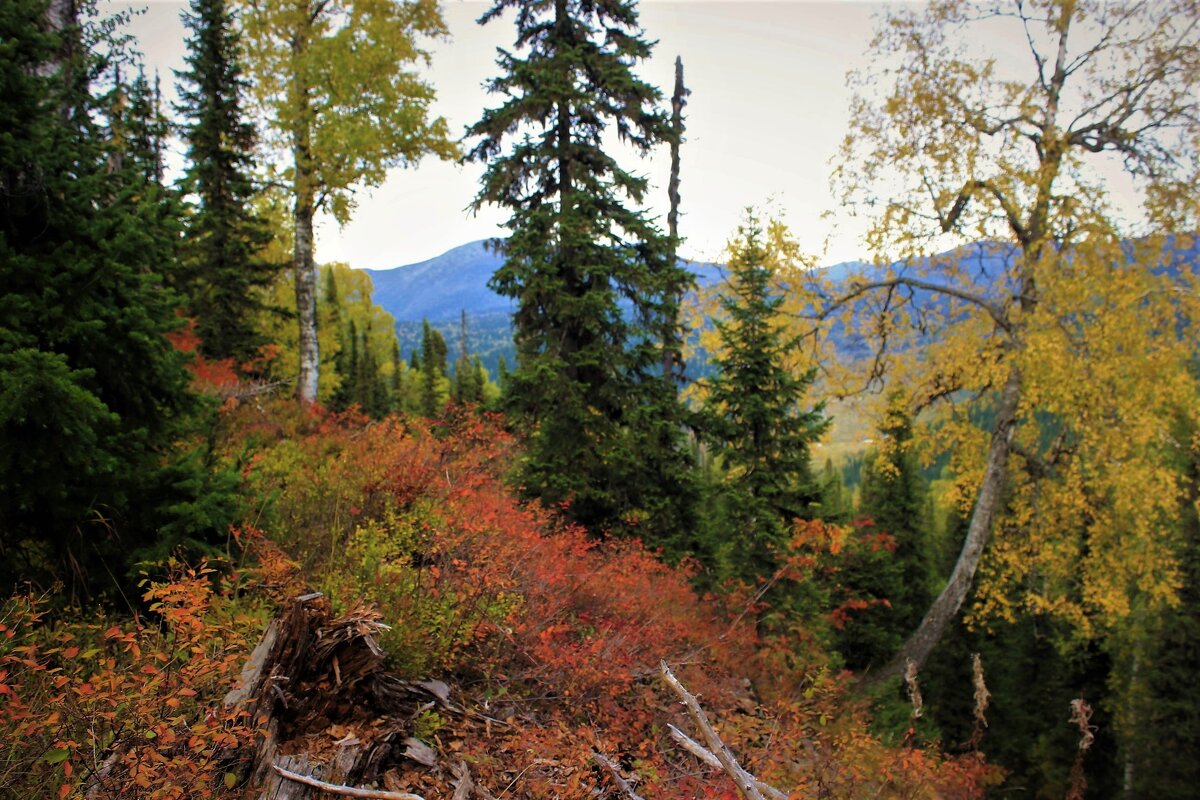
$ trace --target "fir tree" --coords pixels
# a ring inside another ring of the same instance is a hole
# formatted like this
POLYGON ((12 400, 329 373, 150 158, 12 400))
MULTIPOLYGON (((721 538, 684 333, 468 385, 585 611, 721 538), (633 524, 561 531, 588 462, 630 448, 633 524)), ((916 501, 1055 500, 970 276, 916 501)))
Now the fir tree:
POLYGON ((59 578, 93 588, 125 573, 135 559, 223 530, 231 517, 228 491, 206 471, 203 451, 184 457, 178 446, 194 428, 198 402, 188 391, 187 359, 166 338, 179 327, 176 296, 164 287, 164 274, 174 263, 176 230, 163 225, 156 161, 127 134, 153 115, 132 118, 117 102, 125 88, 104 98, 93 97, 88 77, 107 68, 82 46, 84 39, 76 25, 48 31, 44 25, 45 2, 16 0, 0 4, 0 73, 6 84, 0 99, 0 315, 0 583, 18 576, 38 580, 59 578))
POLYGON ((784 297, 772 289, 771 254, 758 221, 751 215, 731 246, 727 281, 719 303, 724 316, 713 321, 721 345, 712 360, 714 375, 709 379, 705 401, 696 421, 702 437, 726 468, 726 480, 719 490, 725 495, 717 534, 727 536, 731 567, 745 577, 770 574, 778 564, 776 553, 788 540, 793 519, 812 517, 812 506, 820 502, 821 492, 810 467, 810 446, 826 428, 821 404, 806 408, 805 395, 815 377, 815 369, 796 376, 786 365, 786 356, 797 344, 784 333, 775 316, 784 297))
POLYGON ((529 456, 521 481, 528 493, 550 504, 569 503, 569 514, 595 531, 633 529, 663 544, 669 532, 690 527, 690 478, 681 443, 680 408, 673 383, 662 374, 664 326, 676 317, 675 304, 690 276, 670 258, 670 242, 639 209, 648 182, 621 168, 600 146, 606 129, 643 154, 668 136, 668 122, 657 106, 660 92, 636 76, 632 66, 650 55, 633 3, 565 0, 544 4, 497 0, 479 21, 489 23, 511 8, 516 12, 518 54, 501 50, 498 63, 503 73, 489 83, 489 90, 504 97, 503 105, 488 110, 468 133, 478 141, 470 157, 488 163, 474 207, 492 203, 510 210, 509 238, 500 244, 506 259, 491 281, 492 289, 516 300, 517 367, 508 377, 504 404, 517 425, 530 434, 529 456))
POLYGON ((177 110, 186 120, 182 133, 188 147, 189 166, 180 186, 192 199, 195 208, 186 228, 186 256, 180 284, 201 340, 201 349, 205 356, 249 361, 267 340, 255 329, 255 316, 264 308, 262 291, 281 269, 259 255, 271 236, 266 221, 255 215, 251 202, 257 190, 251 178, 255 129, 244 117, 242 105, 246 84, 240 63, 241 49, 234 15, 225 0, 193 0, 183 22, 190 32, 185 70, 177 73, 179 100, 177 110))

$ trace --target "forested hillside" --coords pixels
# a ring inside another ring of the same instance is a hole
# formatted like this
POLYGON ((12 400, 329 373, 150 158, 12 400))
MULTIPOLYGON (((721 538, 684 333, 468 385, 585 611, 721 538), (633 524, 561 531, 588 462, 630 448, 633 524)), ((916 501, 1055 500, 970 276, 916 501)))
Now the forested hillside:
MULTIPOLYGON (((862 260, 826 267, 768 197, 729 220, 721 264, 687 261, 688 153, 719 146, 701 82, 690 86, 680 57, 670 87, 652 83, 657 38, 632 0, 491 0, 477 23, 507 40, 465 131, 439 115, 438 87, 456 68, 432 56, 452 31, 436 0, 189 0, 179 71, 155 75, 129 36, 132 15, 64 0, 7 0, 0 16, 0 797, 501 800, 512 798, 1193 798, 1200 777, 1200 703, 1191 691, 1200 661, 1200 401, 1196 328, 1200 307, 1200 9, 1190 0, 1128 5, 1050 0, 985 6, 950 0, 880 10, 864 66, 850 73, 850 117, 831 175, 831 214, 863 222, 862 260), (322 255, 329 225, 346 225, 380 185, 441 161, 479 179, 448 215, 500 213, 502 234, 396 270, 369 270, 322 255)), ((766 153, 767 134, 746 119, 733 137, 780 164, 804 151, 766 153)))

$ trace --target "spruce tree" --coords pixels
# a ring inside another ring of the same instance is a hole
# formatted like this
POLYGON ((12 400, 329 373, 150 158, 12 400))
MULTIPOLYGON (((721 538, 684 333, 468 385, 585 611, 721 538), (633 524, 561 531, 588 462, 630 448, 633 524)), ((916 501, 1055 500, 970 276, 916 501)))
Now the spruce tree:
POLYGON ((879 430, 882 445, 867 455, 863 466, 859 510, 863 523, 858 535, 880 536, 884 546, 862 549, 857 559, 844 566, 842 580, 855 596, 877 602, 856 613, 840 633, 836 645, 850 668, 859 669, 891 659, 908 633, 916 627, 934 595, 933 585, 936 568, 928 506, 928 491, 912 446, 912 423, 899 394, 893 394, 879 430))
POLYGON ((390 362, 392 368, 388 390, 388 406, 390 411, 402 411, 404 391, 403 382, 403 362, 400 352, 399 339, 393 335, 391 346, 390 362))
POLYGON ((1125 796, 1179 800, 1194 796, 1200 783, 1200 766, 1194 754, 1200 751, 1200 704, 1195 693, 1196 665, 1200 659, 1200 439, 1195 422, 1184 417, 1174 427, 1172 441, 1182 443, 1176 456, 1182 480, 1182 523, 1176 533, 1181 582, 1178 606, 1155 615, 1138 634, 1122 678, 1124 696, 1118 702, 1124 712, 1119 732, 1123 755, 1125 796))
POLYGON ((374 419, 380 419, 387 411, 387 393, 380 370, 379 359, 372 342, 374 338, 372 320, 368 318, 364 326, 358 363, 356 400, 364 412, 374 419))
POLYGON ((198 402, 188 391, 187 359, 166 337, 178 328, 177 297, 163 285, 174 258, 175 229, 164 228, 152 162, 125 134, 137 125, 116 102, 121 92, 94 97, 89 77, 108 70, 83 44, 85 38, 71 20, 61 29, 46 30, 44 1, 14 0, 0 5, 0 69, 5 89, 0 94, 0 280, 0 584, 19 576, 36 580, 63 579, 80 589, 94 589, 124 575, 135 559, 222 530, 230 519, 229 496, 206 473, 203 452, 186 459, 178 447, 192 429, 198 402))
POLYGON ((716 520, 715 533, 728 541, 709 545, 727 550, 730 568, 744 577, 770 574, 778 565, 778 554, 790 537, 791 522, 798 518, 810 518, 822 495, 810 465, 810 447, 826 427, 821 404, 807 405, 805 396, 815 377, 815 369, 796 376, 785 361, 798 342, 784 333, 776 317, 784 296, 772 288, 771 253, 758 220, 751 215, 731 246, 727 280, 719 301, 723 316, 713 321, 721 345, 711 361, 715 372, 708 381, 706 398, 696 420, 700 434, 727 471, 725 482, 717 490, 725 496, 717 505, 723 519, 716 520))
POLYGON ((894 394, 879 430, 883 443, 876 452, 868 456, 863 467, 859 510, 861 515, 870 519, 871 529, 889 534, 895 545, 895 561, 902 567, 898 590, 888 597, 895 612, 897 634, 903 636, 916 627, 932 599, 934 577, 930 525, 927 513, 928 490, 913 445, 912 421, 899 396, 894 394))
POLYGON ((639 208, 648 182, 622 168, 601 146, 607 130, 643 154, 669 136, 669 123, 658 107, 660 92, 634 74, 633 66, 650 55, 633 2, 572 0, 535 4, 513 0, 496 0, 480 21, 486 24, 515 9, 518 53, 500 50, 501 75, 490 82, 489 90, 504 97, 501 106, 487 110, 468 134, 478 140, 469 157, 487 164, 475 208, 494 203, 510 211, 508 239, 498 244, 506 259, 489 284, 496 292, 515 299, 517 364, 506 383, 505 406, 515 424, 529 435, 529 455, 520 481, 529 494, 551 504, 567 503, 571 517, 597 531, 634 531, 663 544, 675 531, 690 529, 690 477, 681 442, 680 409, 674 384, 662 374, 664 322, 675 319, 677 301, 690 276, 670 258, 671 242, 639 208))
POLYGON ((468 341, 466 310, 462 310, 460 320, 459 345, 459 355, 455 362, 455 371, 454 380, 451 387, 451 398, 458 403, 468 403, 477 402, 473 389, 473 380, 468 341))
POLYGON ((357 324, 351 320, 343 331, 342 348, 337 363, 342 370, 338 377, 342 380, 335 396, 335 408, 343 409, 357 402, 361 402, 361 355, 357 324))
POLYGON ((446 369, 446 347, 443 336, 425 320, 423 324, 422 351, 420 362, 420 411, 424 416, 432 418, 440 412, 442 403, 440 392, 440 383, 446 369))
POLYGON ((357 367, 357 348, 353 330, 348 331, 343 323, 341 303, 334 268, 326 267, 324 274, 324 287, 321 302, 326 314, 326 323, 336 336, 337 349, 332 358, 336 388, 330 400, 331 407, 337 410, 345 409, 353 400, 353 383, 357 367))
POLYGON ((242 105, 247 86, 240 63, 241 49, 234 15, 226 0, 191 0, 190 13, 184 13, 183 21, 190 33, 185 71, 177 72, 179 101, 176 109, 186 120, 182 132, 188 148, 189 165, 180 186, 194 204, 186 230, 186 252, 180 286, 187 299, 188 311, 194 318, 205 356, 250 361, 266 341, 253 322, 264 307, 262 291, 281 269, 259 254, 271 237, 267 222, 254 213, 251 202, 257 191, 251 176, 255 131, 245 118, 242 105))

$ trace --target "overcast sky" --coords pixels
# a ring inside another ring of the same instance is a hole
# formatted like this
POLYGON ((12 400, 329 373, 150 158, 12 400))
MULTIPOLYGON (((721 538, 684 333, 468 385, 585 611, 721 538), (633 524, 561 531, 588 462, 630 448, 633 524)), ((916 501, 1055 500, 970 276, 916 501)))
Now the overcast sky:
MULTIPOLYGON (((658 41, 654 57, 640 73, 670 96, 675 55, 682 56, 691 95, 686 113, 687 139, 683 149, 681 176, 683 253, 695 259, 716 260, 745 207, 769 203, 787 219, 806 250, 829 264, 866 255, 856 229, 836 228, 821 215, 832 207, 828 178, 833 157, 846 129, 849 97, 845 88, 846 71, 862 64, 879 4, 830 0, 819 2, 702 2, 698 0, 646 0, 639 5, 647 36, 658 41)), ((501 234, 502 211, 491 209, 472 217, 465 209, 475 195, 482 165, 455 166, 430 160, 410 169, 393 171, 385 185, 363 196, 352 221, 342 229, 329 219, 318 222, 317 260, 343 261, 360 268, 388 268, 429 258, 468 241, 501 234)), ((484 81, 495 74, 495 47, 511 45, 515 33, 510 17, 482 27, 474 22, 488 6, 481 0, 446 0, 443 10, 453 39, 433 44, 434 60, 429 76, 438 93, 437 110, 457 133, 478 119, 481 109, 499 102, 481 89, 484 81)), ((182 62, 184 30, 178 19, 185 3, 158 0, 148 3, 106 3, 111 8, 146 8, 131 26, 150 66, 159 69, 166 84, 182 62)), ((624 158, 624 166, 651 177, 653 210, 665 223, 668 158, 664 152, 649 160, 624 158)))

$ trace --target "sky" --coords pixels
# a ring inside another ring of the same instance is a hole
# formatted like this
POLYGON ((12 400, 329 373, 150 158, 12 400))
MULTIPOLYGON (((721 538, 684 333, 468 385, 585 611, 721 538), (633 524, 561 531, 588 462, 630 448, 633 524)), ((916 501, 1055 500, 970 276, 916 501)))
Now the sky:
MULTIPOLYGON (((683 58, 686 85, 692 90, 686 111, 686 141, 681 152, 682 254, 697 260, 718 260, 748 206, 767 209, 784 218, 805 250, 827 264, 866 256, 859 229, 824 217, 834 206, 829 179, 837 149, 847 129, 850 95, 844 84, 848 70, 862 66, 880 4, 839 0, 774 2, 683 0, 643 0, 639 7, 646 35, 657 42, 653 57, 638 72, 670 98, 675 56, 683 58)), ((428 259, 465 242, 500 235, 505 214, 494 207, 473 215, 466 210, 475 195, 483 167, 425 160, 415 167, 393 170, 383 186, 362 194, 352 220, 344 227, 325 217, 317 225, 317 259, 321 262, 341 261, 358 268, 389 268, 428 259)), ((489 5, 479 0, 446 0, 443 8, 452 39, 429 44, 434 57, 427 75, 439 95, 433 112, 445 118, 456 135, 477 120, 483 108, 500 104, 482 86, 495 72, 496 47, 510 47, 516 32, 510 16, 481 27, 475 21, 489 5)), ((166 0, 129 4, 105 0, 101 7, 146 9, 130 25, 148 64, 168 84, 182 64, 185 33, 179 18, 185 3, 166 0)), ((669 159, 665 146, 652 158, 622 157, 622 166, 651 179, 649 207, 665 229, 669 159)))

